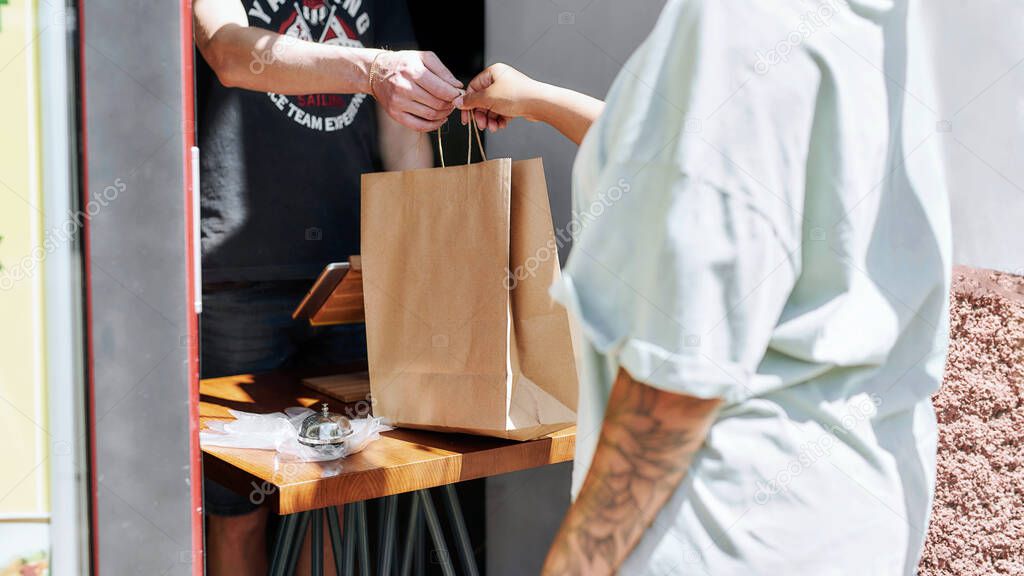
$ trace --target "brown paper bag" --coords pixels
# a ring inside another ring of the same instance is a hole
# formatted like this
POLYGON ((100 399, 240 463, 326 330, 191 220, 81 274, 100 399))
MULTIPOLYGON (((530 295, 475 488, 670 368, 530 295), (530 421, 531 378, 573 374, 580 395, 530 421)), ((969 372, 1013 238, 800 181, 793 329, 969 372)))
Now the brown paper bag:
POLYGON ((577 380, 566 312, 549 297, 548 288, 560 274, 542 162, 538 159, 516 162, 502 158, 464 166, 364 175, 362 179, 361 243, 370 379, 374 413, 402 426, 524 440, 538 437, 575 424, 577 380))

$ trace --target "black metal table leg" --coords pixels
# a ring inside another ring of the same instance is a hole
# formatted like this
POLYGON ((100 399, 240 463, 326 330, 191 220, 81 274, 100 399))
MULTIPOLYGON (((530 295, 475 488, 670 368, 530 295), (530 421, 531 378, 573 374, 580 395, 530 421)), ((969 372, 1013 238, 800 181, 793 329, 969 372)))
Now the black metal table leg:
POLYGON ((355 508, 354 504, 346 504, 343 512, 344 530, 343 534, 344 540, 344 576, 352 576, 354 572, 356 537, 356 523, 355 508))
POLYGON ((414 492, 411 495, 409 519, 404 546, 403 559, 401 567, 401 576, 410 576, 413 564, 414 548, 419 536, 418 534, 420 510, 419 494, 414 492))
POLYGON ((342 576, 345 572, 341 529, 339 520, 337 507, 329 507, 326 511, 333 555, 335 564, 336 576, 342 576))
POLYGON ((443 486, 442 491, 451 524, 456 537, 456 542, 461 556, 463 572, 468 576, 475 576, 479 574, 465 521, 454 485, 443 486))
POLYGON ((450 556, 448 552, 440 522, 437 513, 430 495, 427 490, 421 490, 420 495, 425 518, 427 522, 427 526, 434 544, 444 576, 453 576, 455 575, 450 556))
POLYGON ((312 530, 311 543, 311 576, 324 576, 324 559, 323 528, 324 516, 319 509, 311 513, 312 530))
POLYGON ((279 521, 278 531, 273 550, 270 571, 270 576, 284 576, 288 554, 292 547, 292 542, 294 538, 294 534, 298 519, 299 514, 293 514, 282 516, 279 521))
POLYGON ((415 576, 426 576, 427 566, 427 529, 423 509, 423 500, 422 495, 417 495, 420 502, 420 512, 417 518, 417 537, 415 545, 415 576))
MULTIPOLYGON (((383 521, 386 511, 387 497, 376 498, 376 512, 378 520, 376 528, 376 541, 379 543, 383 543, 384 539, 384 525, 383 521)), ((379 566, 379 558, 378 560, 378 568, 379 566)))
MULTIPOLYGON (((352 576, 358 561, 360 576, 371 576, 369 535, 365 502, 355 502, 344 506, 344 527, 338 516, 339 507, 297 513, 281 517, 273 550, 270 569, 271 576, 291 576, 295 571, 311 521, 311 572, 313 576, 324 576, 325 548, 323 521, 327 521, 336 572, 340 576, 352 576)), ((378 533, 377 573, 388 576, 396 572, 404 576, 410 576, 414 566, 416 574, 423 574, 426 569, 426 538, 428 533, 438 555, 437 559, 445 576, 455 576, 452 558, 446 543, 444 531, 429 490, 410 492, 410 508, 401 555, 401 568, 397 570, 399 561, 398 538, 398 496, 383 497, 380 502, 382 516, 378 533)), ((463 570, 466 576, 478 576, 479 573, 468 531, 454 486, 448 485, 441 488, 441 494, 454 535, 463 570)))
POLYGON ((369 547, 369 540, 366 513, 366 505, 365 501, 355 503, 357 530, 360 573, 361 576, 370 576, 369 547))
POLYGON ((393 552, 395 540, 395 529, 398 501, 397 496, 388 496, 383 499, 383 511, 381 521, 382 528, 379 555, 378 574, 382 576, 391 575, 392 567, 393 552))
POLYGON ((284 572, 285 576, 293 576, 305 541, 305 537, 309 526, 310 518, 314 514, 311 512, 303 512, 298 514, 297 526, 295 532, 295 537, 290 551, 288 551, 284 572))

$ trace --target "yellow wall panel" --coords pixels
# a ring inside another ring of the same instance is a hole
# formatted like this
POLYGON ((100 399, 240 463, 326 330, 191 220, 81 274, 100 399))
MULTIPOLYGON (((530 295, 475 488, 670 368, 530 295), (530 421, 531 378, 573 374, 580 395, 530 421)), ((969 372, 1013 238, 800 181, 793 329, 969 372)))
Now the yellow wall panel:
POLYGON ((0 518, 42 515, 48 513, 48 443, 43 352, 43 288, 42 263, 46 253, 41 243, 42 207, 39 166, 38 63, 36 4, 30 0, 0 1, 0 237, 0 335, 0 440, 3 446, 3 464, 0 468, 0 518))

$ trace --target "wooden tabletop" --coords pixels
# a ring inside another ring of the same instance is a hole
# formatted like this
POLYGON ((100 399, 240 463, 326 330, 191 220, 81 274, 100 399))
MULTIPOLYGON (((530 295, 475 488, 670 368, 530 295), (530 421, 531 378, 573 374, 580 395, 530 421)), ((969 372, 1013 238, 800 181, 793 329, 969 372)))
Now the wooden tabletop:
MULTIPOLYGON (((321 463, 280 462, 271 451, 203 446, 205 475, 259 503, 267 503, 280 514, 294 513, 507 473, 572 460, 575 442, 575 427, 533 441, 519 442, 459 434, 446 434, 408 429, 399 429, 388 432, 361 452, 335 462, 321 463)), ((200 385, 200 418, 204 428, 209 420, 231 420, 228 409, 259 413, 279 412, 290 406, 312 406, 324 401, 332 402, 332 411, 344 412, 335 402, 302 385, 300 378, 331 373, 322 370, 316 373, 277 372, 260 375, 245 375, 203 380, 200 385)))

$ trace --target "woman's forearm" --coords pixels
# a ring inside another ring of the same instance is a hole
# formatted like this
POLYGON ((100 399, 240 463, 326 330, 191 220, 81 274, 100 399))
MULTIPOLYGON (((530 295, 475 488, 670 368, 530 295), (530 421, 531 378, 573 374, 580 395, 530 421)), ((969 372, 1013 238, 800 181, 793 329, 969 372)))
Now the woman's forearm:
POLYGON ((601 114, 605 105, 603 101, 569 89, 547 84, 539 83, 536 96, 527 103, 526 117, 549 124, 576 144, 580 144, 593 123, 601 114))
POLYGON ((495 130, 503 128, 509 119, 521 117, 549 124, 575 143, 580 143, 593 123, 604 110, 604 102, 575 91, 537 81, 508 65, 498 62, 490 66, 473 79, 465 96, 455 99, 455 105, 463 111, 462 123, 468 123, 471 112, 480 128, 495 130))
POLYGON ((542 574, 549 576, 572 574, 602 575, 616 573, 684 478, 691 461, 702 445, 720 404, 718 399, 703 399, 659 390, 636 380, 626 370, 620 369, 609 399, 599 441, 581 491, 570 508, 548 554, 542 574))

